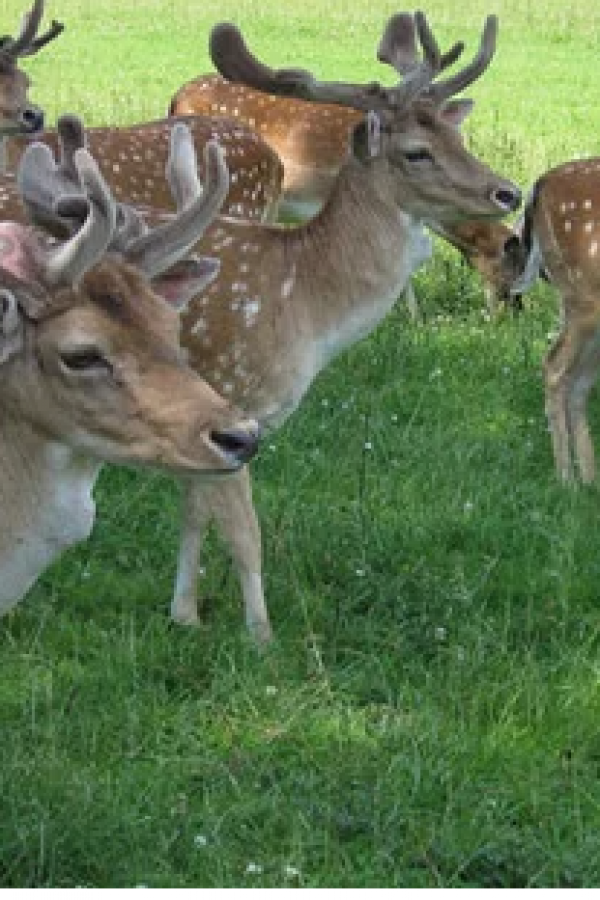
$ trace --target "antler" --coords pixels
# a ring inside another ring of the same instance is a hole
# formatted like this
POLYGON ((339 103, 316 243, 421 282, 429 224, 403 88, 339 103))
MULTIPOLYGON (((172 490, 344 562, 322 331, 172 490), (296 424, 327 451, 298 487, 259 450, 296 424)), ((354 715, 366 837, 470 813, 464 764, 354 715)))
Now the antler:
POLYGON ((60 149, 60 159, 58 165, 50 152, 35 151, 35 165, 30 164, 20 169, 19 180, 21 199, 32 221, 46 229, 55 236, 62 238, 70 236, 78 230, 88 215, 88 199, 81 191, 80 177, 75 161, 75 152, 85 146, 85 136, 83 127, 77 116, 65 115, 59 118, 57 125, 60 149))
POLYGON ((301 69, 272 69, 261 63, 249 50, 238 28, 231 23, 221 23, 214 27, 210 35, 209 51, 214 64, 220 73, 230 81, 238 81, 256 89, 275 94, 322 102, 336 103, 364 110, 385 109, 391 105, 390 91, 377 83, 362 85, 338 82, 317 82, 309 71, 301 69))
POLYGON ((42 35, 36 38, 44 12, 44 0, 34 0, 31 10, 24 14, 19 35, 14 39, 7 37, 3 39, 0 49, 0 57, 6 62, 13 62, 18 58, 32 55, 38 52, 41 48, 61 34, 64 29, 64 25, 54 20, 48 30, 42 35))
POLYGON ((434 79, 457 60, 465 46, 460 42, 442 54, 423 13, 419 11, 413 16, 408 13, 398 13, 388 21, 378 49, 378 58, 392 65, 405 78, 401 84, 391 88, 386 88, 377 83, 362 85, 340 82, 318 82, 309 71, 298 69, 271 69, 259 61, 249 50, 238 28, 226 22, 215 26, 210 36, 210 55, 217 69, 228 80, 241 82, 259 90, 320 102, 336 103, 367 111, 378 111, 405 106, 418 96, 424 96, 438 104, 461 90, 477 78, 489 64, 494 52, 498 19, 492 15, 487 19, 479 52, 474 60, 457 74, 437 84, 433 83, 434 79), (416 36, 423 50, 423 59, 418 58, 416 36))
POLYGON ((172 130, 169 156, 166 167, 166 176, 169 183, 170 190, 178 212, 188 207, 203 195, 203 186, 198 176, 196 155, 193 141, 188 128, 182 123, 177 123, 172 130))
MULTIPOLYGON (((147 229, 139 212, 126 204, 117 204, 110 198, 114 208, 112 229, 107 246, 120 252, 151 280, 166 271, 191 250, 221 207, 229 187, 229 178, 222 148, 214 141, 209 141, 204 150, 206 185, 203 191, 196 173, 196 159, 191 132, 185 124, 179 122, 172 128, 169 164, 172 189, 179 213, 151 230, 147 229)), ((84 173, 89 180, 89 173, 81 167, 82 154, 91 159, 83 147, 85 138, 82 123, 74 116, 62 116, 58 122, 61 151, 61 161, 57 165, 48 146, 33 143, 24 154, 18 176, 18 183, 22 199, 33 221, 61 237, 80 228, 82 220, 89 221, 90 206, 97 197, 98 188, 92 184, 92 191, 82 179, 84 173)))
POLYGON ((479 49, 472 62, 455 74, 447 79, 432 85, 428 92, 428 96, 438 105, 463 90, 477 79, 483 73, 490 63, 495 51, 498 26, 498 20, 495 15, 491 15, 486 18, 479 49))
MULTIPOLYGON (((78 282, 83 276, 102 256, 108 247, 116 226, 116 204, 95 162, 87 150, 81 148, 75 151, 73 160, 79 182, 87 197, 87 216, 82 226, 73 237, 56 247, 41 254, 41 265, 45 281, 52 285, 71 285, 78 282)), ((17 176, 17 182, 22 195, 41 178, 36 172, 55 172, 56 168, 50 149, 42 143, 34 143, 29 146, 23 155, 17 176)))
MULTIPOLYGON (((205 188, 170 221, 159 225, 130 243, 126 249, 126 256, 151 279, 165 271, 193 247, 222 206, 229 187, 229 175, 224 156, 224 151, 216 141, 209 141, 204 148, 205 188)), ((188 127, 179 122, 171 131, 171 157, 193 154, 193 141, 188 127), (186 143, 192 147, 185 148, 186 143)))
MULTIPOLYGON (((414 70, 419 67, 415 37, 415 25, 418 30, 423 48, 433 56, 439 57, 438 74, 456 61, 464 50, 464 44, 460 42, 454 45, 449 51, 440 55, 434 38, 422 13, 417 12, 414 18, 409 14, 403 13, 395 15, 389 20, 380 42, 377 55, 379 60, 390 65, 409 80, 414 70)), ((431 83, 423 95, 435 103, 440 104, 455 94, 461 91, 479 77, 491 61, 495 48, 498 23, 496 16, 489 16, 486 21, 479 50, 472 62, 453 76, 443 81, 431 83)))
POLYGON ((464 42, 458 42, 446 53, 440 54, 437 44, 422 13, 417 13, 415 17, 408 13, 398 13, 390 18, 384 30, 377 52, 377 58, 381 61, 389 64, 404 77, 410 77, 420 64, 417 48, 415 22, 420 31, 422 45, 426 48, 434 66, 441 71, 454 63, 464 50, 464 42))

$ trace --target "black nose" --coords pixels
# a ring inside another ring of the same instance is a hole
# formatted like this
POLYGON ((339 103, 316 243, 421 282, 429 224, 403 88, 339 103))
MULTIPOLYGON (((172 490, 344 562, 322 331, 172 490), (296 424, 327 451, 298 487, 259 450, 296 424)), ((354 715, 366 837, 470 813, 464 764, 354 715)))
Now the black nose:
POLYGON ((212 431, 210 434, 211 441, 219 447, 227 456, 232 457, 241 464, 245 463, 251 459, 257 451, 260 439, 260 433, 257 428, 245 430, 239 429, 231 429, 220 431, 212 431))
POLYGON ((492 198, 496 204, 507 212, 517 210, 521 203, 521 192, 517 187, 509 189, 503 188, 494 191, 492 198))
POLYGON ((42 130, 44 125, 44 114, 42 110, 33 106, 28 106, 21 113, 21 123, 26 133, 32 134, 42 130))

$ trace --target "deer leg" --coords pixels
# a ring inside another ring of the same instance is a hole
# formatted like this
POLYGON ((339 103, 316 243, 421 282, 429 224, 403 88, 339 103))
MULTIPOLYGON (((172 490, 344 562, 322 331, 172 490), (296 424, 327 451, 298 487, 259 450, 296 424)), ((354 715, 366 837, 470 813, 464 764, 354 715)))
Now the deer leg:
POLYGON ((576 353, 576 340, 572 330, 566 325, 548 354, 544 366, 544 373, 546 400, 546 413, 551 434, 556 470, 564 482, 573 480, 573 472, 568 407, 568 398, 570 370, 576 353))
POLYGON ((184 624, 195 624, 198 620, 197 578, 200 555, 205 530, 210 518, 209 485, 196 480, 184 480, 184 496, 182 500, 182 522, 175 589, 171 605, 171 616, 174 621, 184 624))
POLYGON ((268 642, 272 635, 262 585, 262 561, 260 528, 252 501, 249 471, 246 467, 236 474, 208 483, 200 480, 189 482, 184 500, 182 529, 175 591, 171 607, 172 618, 177 622, 194 623, 198 618, 198 602, 196 590, 196 581, 204 531, 211 518, 215 520, 220 533, 233 556, 240 579, 244 599, 246 623, 250 633, 259 644, 268 642))
POLYGON ((263 590, 262 571, 261 531, 252 500, 250 474, 247 466, 224 481, 219 485, 213 485, 214 498, 211 504, 211 512, 215 519, 222 535, 231 550, 239 575, 244 599, 246 625, 251 636, 259 643, 264 644, 271 640, 272 633, 263 590))
POLYGON ((570 431, 582 481, 590 484, 595 478, 595 467, 594 450, 586 415, 587 400, 591 389, 596 379, 599 363, 597 342, 592 334, 582 352, 576 369, 570 382, 571 386, 568 397, 568 411, 570 431))

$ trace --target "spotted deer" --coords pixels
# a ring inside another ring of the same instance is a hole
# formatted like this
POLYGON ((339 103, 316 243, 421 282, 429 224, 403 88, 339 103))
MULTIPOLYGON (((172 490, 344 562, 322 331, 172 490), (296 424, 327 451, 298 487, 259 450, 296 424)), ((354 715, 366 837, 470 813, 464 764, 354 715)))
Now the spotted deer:
MULTIPOLYGON (((216 273, 215 262, 189 257, 188 252, 226 196, 227 174, 219 148, 211 143, 206 150, 208 181, 204 196, 159 228, 130 240, 124 253, 107 252, 118 230, 117 206, 89 153, 83 148, 74 153, 71 172, 81 192, 76 199, 79 216, 85 199, 85 217, 71 238, 51 242, 45 234, 20 222, 2 221, 0 225, 0 567, 0 614, 17 604, 42 571, 68 546, 88 535, 94 520, 92 489, 102 460, 132 464, 155 465, 178 473, 195 472, 199 478, 236 471, 256 450, 258 428, 186 366, 179 343, 180 311, 186 300, 216 273)), ((34 144, 23 157, 18 178, 20 190, 33 191, 47 163, 48 148, 34 144)), ((181 134, 173 144, 174 167, 181 152, 181 134)), ((58 209, 63 216, 74 203, 67 195, 58 209)))
MULTIPOLYGON (((214 62, 227 74, 263 88, 310 95, 317 102, 334 99, 364 112, 352 136, 351 150, 320 213, 312 221, 292 228, 220 217, 211 225, 196 248, 203 253, 218 254, 222 266, 215 281, 193 299, 182 316, 182 342, 190 365, 221 393, 237 403, 267 428, 277 427, 296 408, 318 373, 341 351, 372 331, 391 309, 417 265, 427 254, 429 244, 421 225, 433 217, 436 222, 451 223, 462 217, 496 219, 519 206, 519 190, 466 151, 455 123, 467 110, 464 101, 450 99, 485 71, 495 50, 496 18, 488 18, 476 58, 452 77, 433 82, 458 54, 457 48, 442 55, 423 15, 404 15, 394 26, 398 47, 413 39, 404 82, 392 87, 317 82, 309 73, 270 70, 253 59, 234 26, 220 25, 213 32, 211 44, 214 62), (415 50, 415 29, 423 50, 422 60, 415 50)), ((233 554, 243 588, 247 627, 259 642, 270 639, 271 630, 263 592, 260 529, 252 503, 249 473, 246 467, 234 476, 208 484, 192 477, 184 494, 183 526, 172 612, 175 621, 192 622, 198 618, 196 578, 204 528, 213 517, 233 554)), ((202 191, 191 164, 176 196, 183 209, 202 191)), ((136 213, 152 223, 158 219, 156 211, 138 208, 136 213)))
POLYGON ((582 482, 591 483, 595 477, 594 451, 586 414, 588 395, 597 378, 600 367, 600 157, 567 162, 549 171, 539 178, 533 188, 524 211, 521 239, 513 238, 506 243, 504 263, 508 277, 513 278, 513 290, 518 293, 528 290, 540 275, 550 281, 560 293, 561 329, 544 362, 545 401, 557 473, 563 481, 574 479, 576 462, 582 482))
POLYGON ((34 0, 33 6, 24 16, 19 34, 14 38, 6 36, 0 38, 0 141, 10 135, 21 134, 29 135, 36 134, 43 128, 44 120, 43 111, 28 100, 29 78, 18 66, 19 59, 33 55, 61 34, 64 26, 55 20, 44 34, 38 35, 44 11, 44 0, 34 0))
MULTIPOLYGON (((116 200, 144 204, 167 211, 172 210, 172 198, 164 177, 171 128, 176 121, 190 128, 200 158, 204 147, 210 140, 217 140, 224 151, 230 175, 230 185, 223 209, 227 214, 250 220, 272 220, 276 218, 284 168, 279 159, 254 131, 240 123, 221 117, 185 116, 120 127, 110 126, 86 129, 88 147, 110 184, 116 200)), ((16 137, 7 141, 5 147, 6 169, 14 171, 29 142, 25 137, 16 137)), ((47 131, 38 137, 55 153, 60 151, 60 139, 56 131, 47 131)), ((202 162, 199 173, 204 176, 202 162)))
MULTIPOLYGON (((280 216, 298 220, 311 217, 323 206, 349 153, 352 133, 361 120, 362 112, 338 104, 309 102, 303 99, 266 93, 226 79, 218 74, 207 74, 187 83, 174 95, 169 108, 169 115, 222 113, 233 117, 256 130, 282 161, 284 173, 279 209, 280 216)), ((463 258, 481 277, 488 311, 492 313, 507 303, 520 309, 520 297, 510 294, 509 286, 502 277, 501 256, 504 243, 514 232, 505 222, 469 221, 450 223, 441 228, 431 221, 430 227, 460 252, 463 258)), ((412 319, 419 319, 419 307, 411 285, 405 293, 412 319)), ((393 65, 385 33, 378 50, 379 60, 393 65)))

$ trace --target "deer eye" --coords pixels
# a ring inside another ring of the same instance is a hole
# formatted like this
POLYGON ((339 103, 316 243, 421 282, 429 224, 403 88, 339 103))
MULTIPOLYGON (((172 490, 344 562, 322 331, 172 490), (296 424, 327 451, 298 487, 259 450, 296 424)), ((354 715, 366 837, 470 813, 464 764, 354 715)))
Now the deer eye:
POLYGON ((69 373, 92 375, 108 374, 112 373, 112 365, 98 349, 93 347, 83 347, 72 350, 64 351, 60 354, 60 359, 63 366, 69 373))
POLYGON ((433 157, 427 149, 423 148, 416 148, 414 149, 404 151, 404 156, 407 161, 414 163, 433 162, 433 157))

